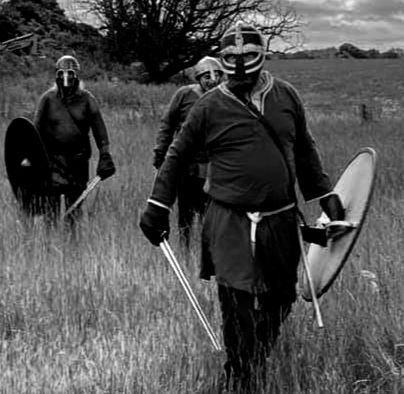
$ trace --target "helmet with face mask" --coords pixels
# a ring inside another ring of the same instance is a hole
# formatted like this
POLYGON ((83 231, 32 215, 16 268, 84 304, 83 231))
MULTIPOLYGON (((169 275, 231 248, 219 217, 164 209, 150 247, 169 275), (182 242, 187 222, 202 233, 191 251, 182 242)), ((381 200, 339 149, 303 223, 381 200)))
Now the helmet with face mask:
POLYGON ((203 91, 206 91, 218 85, 221 81, 223 73, 223 70, 219 60, 215 58, 209 56, 205 56, 195 65, 194 70, 194 77, 199 83, 203 91))
POLYGON ((265 61, 265 48, 264 39, 260 32, 255 28, 240 21, 238 21, 234 26, 227 30, 221 40, 220 47, 221 58, 224 72, 231 78, 240 80, 245 78, 249 74, 259 72, 263 66, 265 61), (248 53, 250 56, 246 56, 248 53))
POLYGON ((209 56, 205 56, 195 65, 194 72, 194 77, 197 81, 200 77, 200 76, 208 72, 211 74, 212 78, 214 78, 215 74, 215 72, 220 74, 224 73, 221 65, 218 59, 209 56))
POLYGON ((79 63, 75 57, 69 55, 65 55, 58 59, 55 66, 56 70, 56 80, 58 87, 64 90, 75 90, 78 86, 79 82, 78 73, 80 71, 80 67, 79 63))

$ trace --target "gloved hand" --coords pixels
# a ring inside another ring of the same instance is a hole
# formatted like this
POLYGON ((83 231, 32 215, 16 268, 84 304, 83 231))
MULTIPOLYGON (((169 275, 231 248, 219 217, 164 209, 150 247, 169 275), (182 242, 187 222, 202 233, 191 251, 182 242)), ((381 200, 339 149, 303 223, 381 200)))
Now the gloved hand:
POLYGON ((140 222, 139 224, 141 229, 148 240, 155 246, 159 246, 160 242, 165 238, 168 239, 169 231, 169 210, 158 206, 149 202, 146 209, 141 216, 140 222))
POLYGON ((320 199, 320 205, 323 210, 326 214, 329 217, 330 221, 343 220, 345 219, 345 211, 341 201, 337 193, 333 193, 329 195, 320 199))
POLYGON ((158 151, 155 151, 153 160, 153 164, 154 168, 158 170, 161 166, 163 163, 165 159, 165 155, 162 153, 158 151))
POLYGON ((109 152, 104 152, 100 154, 96 172, 97 175, 103 180, 113 175, 116 171, 114 163, 111 156, 109 152))

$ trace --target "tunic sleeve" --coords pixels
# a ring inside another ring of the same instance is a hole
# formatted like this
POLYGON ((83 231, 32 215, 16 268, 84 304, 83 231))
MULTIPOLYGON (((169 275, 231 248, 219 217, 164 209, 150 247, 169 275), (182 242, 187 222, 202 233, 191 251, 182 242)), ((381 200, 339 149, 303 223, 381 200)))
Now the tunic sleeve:
POLYGON ((46 118, 47 94, 46 96, 45 92, 40 98, 37 106, 35 111, 33 123, 39 132, 41 131, 43 124, 46 118))
POLYGON ((157 131, 156 144, 154 150, 154 152, 165 156, 167 152, 168 148, 172 142, 176 131, 180 126, 180 109, 182 101, 182 89, 178 89, 170 101, 168 107, 161 120, 158 132, 157 131))
POLYGON ((160 169, 155 180, 150 198, 151 199, 167 206, 171 206, 175 203, 178 177, 181 168, 186 167, 204 143, 205 139, 205 110, 203 104, 192 107, 180 131, 176 136, 173 142, 170 146, 168 150, 167 156, 160 169))
POLYGON ((106 127, 98 104, 95 98, 92 94, 89 94, 89 102, 90 120, 90 124, 96 145, 100 152, 101 153, 109 150, 109 139, 106 127))
POLYGON ((295 155, 296 174, 299 186, 305 200, 307 201, 319 198, 329 193, 332 189, 329 177, 323 169, 322 162, 313 137, 308 127, 304 108, 301 100, 297 92, 293 90, 297 105, 296 130, 295 155))

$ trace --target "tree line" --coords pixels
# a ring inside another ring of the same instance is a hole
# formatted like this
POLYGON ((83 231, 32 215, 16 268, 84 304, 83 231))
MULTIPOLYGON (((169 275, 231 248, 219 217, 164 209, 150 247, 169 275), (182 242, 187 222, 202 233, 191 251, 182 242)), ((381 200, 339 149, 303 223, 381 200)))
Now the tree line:
POLYGON ((0 42, 30 33, 38 35, 39 50, 43 55, 54 58, 64 53, 72 53, 91 61, 103 70, 114 69, 136 64, 136 70, 143 70, 143 80, 147 82, 164 82, 177 73, 193 65, 204 55, 217 55, 221 35, 237 20, 254 21, 255 26, 262 32, 267 41, 267 50, 270 54, 274 43, 280 41, 283 45, 284 51, 272 53, 268 58, 305 59, 330 57, 361 58, 395 58, 403 56, 401 51, 393 49, 386 52, 380 52, 376 50, 363 50, 351 44, 345 43, 338 48, 310 51, 297 51, 300 47, 302 20, 293 7, 281 0, 71 0, 97 18, 97 27, 69 19, 57 0, 10 0, 0 2, 0 42))
POLYGON ((290 59, 320 59, 341 58, 350 59, 348 58, 359 59, 396 59, 404 57, 404 50, 400 48, 392 48, 386 51, 381 51, 374 49, 362 49, 350 43, 345 43, 337 47, 332 47, 321 49, 298 51, 290 53, 277 54, 271 58, 290 59))
POLYGON ((195 64, 203 56, 217 54, 220 40, 223 34, 236 20, 253 21, 266 38, 268 47, 276 40, 282 41, 288 49, 297 45, 302 22, 299 16, 292 7, 281 0, 75 0, 98 18, 98 28, 69 20, 56 0, 10 0, 0 4, 0 42, 21 35, 34 32, 47 44, 43 49, 44 52, 58 50, 62 51, 71 50, 93 58, 104 64, 116 63, 127 65, 137 62, 143 65, 151 82, 163 82, 180 71, 195 64))

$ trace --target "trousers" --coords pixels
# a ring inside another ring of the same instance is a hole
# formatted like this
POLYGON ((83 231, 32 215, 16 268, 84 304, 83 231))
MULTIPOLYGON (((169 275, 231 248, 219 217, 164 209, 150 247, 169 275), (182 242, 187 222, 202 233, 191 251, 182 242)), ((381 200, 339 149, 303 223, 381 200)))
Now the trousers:
POLYGON ((281 325, 291 311, 292 301, 283 301, 275 297, 269 292, 261 293, 256 295, 247 292, 218 284, 218 294, 222 317, 222 329, 227 360, 224 366, 228 384, 237 392, 255 392, 256 386, 265 384, 265 363, 278 337, 281 325))

